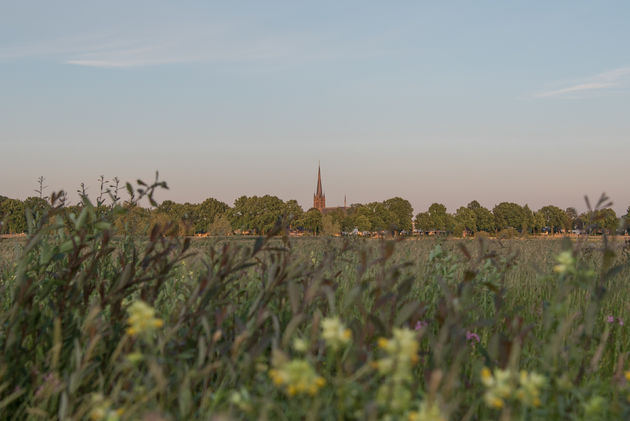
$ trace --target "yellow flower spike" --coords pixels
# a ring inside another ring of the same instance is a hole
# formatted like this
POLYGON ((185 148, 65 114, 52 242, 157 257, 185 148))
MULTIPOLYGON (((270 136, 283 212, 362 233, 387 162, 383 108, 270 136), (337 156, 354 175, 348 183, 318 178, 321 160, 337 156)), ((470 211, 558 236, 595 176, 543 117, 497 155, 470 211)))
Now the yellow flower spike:
POLYGON ((330 318, 326 318, 323 320, 321 325, 322 329, 322 338, 325 340, 326 344, 334 350, 340 348, 348 343, 352 337, 352 333, 350 329, 347 329, 337 316, 330 318))
POLYGON ((481 380, 485 382, 492 379, 492 375, 491 371, 488 367, 484 367, 481 372, 481 380))
POLYGON ((385 349, 388 345, 389 342, 388 339, 382 337, 380 338, 379 338, 377 343, 379 348, 385 349))
POLYGON ((498 409, 502 408, 504 405, 504 401, 500 398, 495 398, 492 403, 492 407, 493 406, 498 409))
POLYGON ((304 394, 315 395, 318 391, 325 383, 325 379, 317 374, 311 365, 307 360, 299 359, 288 361, 276 362, 276 368, 269 370, 269 375, 273 382, 277 387, 286 386, 282 388, 288 396, 294 396, 300 394, 304 394))
POLYGON ((624 376, 625 374, 625 379, 628 381, 630 381, 630 371, 625 371, 624 376))
POLYGON ((164 324, 161 318, 155 318, 155 311, 152 307, 140 300, 134 302, 129 306, 128 311, 129 315, 127 321, 128 327, 126 331, 129 335, 133 336, 152 333, 156 329, 161 328, 164 324))

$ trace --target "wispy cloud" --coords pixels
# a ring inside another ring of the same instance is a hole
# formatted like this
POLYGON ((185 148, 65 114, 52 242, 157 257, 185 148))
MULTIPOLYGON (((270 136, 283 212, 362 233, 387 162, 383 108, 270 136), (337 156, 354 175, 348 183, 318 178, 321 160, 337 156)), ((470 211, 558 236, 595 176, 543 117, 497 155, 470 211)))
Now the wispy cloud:
POLYGON ((576 81, 571 85, 563 88, 559 88, 535 93, 533 96, 537 98, 562 97, 572 97, 572 94, 591 92, 596 92, 621 86, 630 80, 630 66, 600 73, 594 76, 584 79, 580 81, 576 81))

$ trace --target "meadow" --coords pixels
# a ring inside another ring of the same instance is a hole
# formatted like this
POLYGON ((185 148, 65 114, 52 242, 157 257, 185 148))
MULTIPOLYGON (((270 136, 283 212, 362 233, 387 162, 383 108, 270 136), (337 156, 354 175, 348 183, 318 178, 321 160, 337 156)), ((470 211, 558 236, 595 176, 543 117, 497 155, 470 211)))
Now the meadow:
POLYGON ((86 203, 79 214, 31 215, 26 239, 0 239, 0 419, 119 420, 297 419, 514 420, 563 419, 569 420, 628 419, 630 415, 630 366, 628 355, 629 249, 623 240, 606 237, 586 239, 513 238, 371 240, 358 238, 288 237, 280 224, 266 237, 188 239, 169 235, 169 226, 155 225, 147 238, 124 234, 111 223, 111 214, 86 203))

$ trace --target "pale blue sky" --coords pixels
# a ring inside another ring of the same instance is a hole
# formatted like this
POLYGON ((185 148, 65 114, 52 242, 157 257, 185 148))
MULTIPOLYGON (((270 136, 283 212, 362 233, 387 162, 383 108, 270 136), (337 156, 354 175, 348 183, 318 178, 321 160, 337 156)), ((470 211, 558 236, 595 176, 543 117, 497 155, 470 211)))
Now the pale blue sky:
POLYGON ((0 1, 0 194, 23 198, 31 194, 37 177, 44 174, 50 186, 74 191, 82 181, 95 193, 99 174, 123 179, 150 178, 157 168, 172 188, 157 198, 196 202, 212 196, 231 204, 238 195, 273 194, 285 199, 296 198, 306 210, 311 206, 318 160, 322 163, 323 184, 329 205, 341 205, 345 193, 350 203, 383 200, 397 195, 409 199, 417 213, 436 201, 446 204, 450 212, 474 199, 491 208, 500 201, 514 201, 536 209, 548 203, 584 209, 583 194, 595 197, 605 190, 614 201, 618 214, 630 205, 627 168, 630 155, 630 3, 625 1, 419 2, 303 2, 27 1, 0 1))

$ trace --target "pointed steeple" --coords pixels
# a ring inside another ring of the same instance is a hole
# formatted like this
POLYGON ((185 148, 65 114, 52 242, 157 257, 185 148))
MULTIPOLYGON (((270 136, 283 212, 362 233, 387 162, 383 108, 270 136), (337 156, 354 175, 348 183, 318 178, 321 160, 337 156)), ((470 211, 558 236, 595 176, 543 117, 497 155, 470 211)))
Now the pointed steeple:
POLYGON ((316 192, 316 196, 322 196, 323 194, 323 192, 321 180, 321 170, 319 164, 318 166, 318 176, 316 192))
POLYGON ((314 194, 313 203, 313 207, 320 210, 320 211, 326 207, 325 202, 325 196, 323 193, 321 178, 321 168, 318 162, 318 173, 316 193, 314 194))

